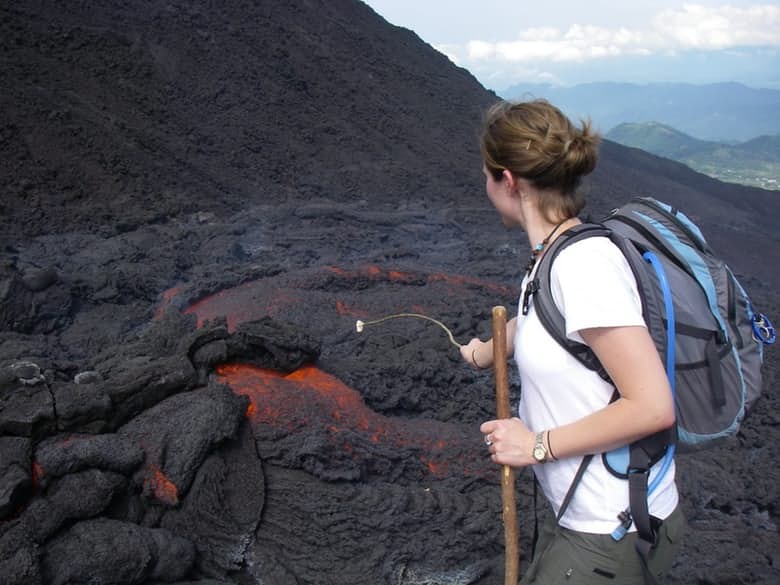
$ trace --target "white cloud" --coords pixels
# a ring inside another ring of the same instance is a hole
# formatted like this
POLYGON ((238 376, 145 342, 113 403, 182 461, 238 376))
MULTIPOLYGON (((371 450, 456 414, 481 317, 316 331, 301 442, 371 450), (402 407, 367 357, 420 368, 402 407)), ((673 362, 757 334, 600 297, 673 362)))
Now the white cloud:
POLYGON ((740 8, 728 5, 711 9, 697 4, 685 4, 681 10, 669 10, 661 12, 654 20, 654 28, 665 37, 678 44, 680 48, 721 49, 738 46, 759 46, 780 44, 780 6, 766 5, 755 5, 744 8, 740 8))
POLYGON ((555 41, 559 36, 559 31, 557 28, 549 27, 538 27, 536 28, 530 28, 520 32, 520 37, 523 39, 529 41, 555 41))
POLYGON ((648 28, 632 29, 626 27, 610 28, 585 24, 575 24, 564 30, 552 27, 531 28, 520 31, 516 40, 492 42, 481 40, 472 40, 463 46, 449 45, 446 52, 453 61, 476 64, 481 61, 536 62, 540 60, 581 62, 586 60, 627 55, 647 55, 655 53, 672 53, 691 49, 706 50, 718 50, 736 47, 780 47, 780 6, 763 4, 740 7, 729 5, 711 7, 695 4, 685 4, 681 8, 662 11, 648 22, 648 28))
POLYGON ((558 85, 604 80, 639 83, 658 81, 700 83, 735 81, 758 87, 780 88, 780 0, 631 0, 621 3, 558 0, 548 5, 549 10, 528 10, 528 3, 515 0, 493 0, 483 3, 464 0, 364 0, 392 22, 413 29, 457 65, 467 69, 489 88, 505 88, 517 83, 546 81, 558 85))
POLYGON ((469 41, 466 46, 466 52, 469 59, 478 60, 483 59, 494 58, 496 55, 496 44, 483 41, 469 41))

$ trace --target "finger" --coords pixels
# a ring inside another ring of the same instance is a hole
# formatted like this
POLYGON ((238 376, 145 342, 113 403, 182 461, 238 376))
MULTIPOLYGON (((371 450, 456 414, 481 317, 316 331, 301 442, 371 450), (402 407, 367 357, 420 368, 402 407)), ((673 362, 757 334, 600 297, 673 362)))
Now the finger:
POLYGON ((490 420, 492 421, 487 421, 483 423, 480 427, 480 432, 485 435, 490 433, 497 428, 498 421, 494 420, 490 420))

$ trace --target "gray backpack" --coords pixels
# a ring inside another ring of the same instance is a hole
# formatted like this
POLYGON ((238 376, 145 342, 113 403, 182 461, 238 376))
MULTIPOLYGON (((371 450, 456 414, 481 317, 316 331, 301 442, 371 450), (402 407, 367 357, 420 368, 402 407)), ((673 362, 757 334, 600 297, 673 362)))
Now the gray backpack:
MULTIPOLYGON (((621 514, 613 538, 620 539, 634 522, 638 532, 637 548, 645 563, 661 521, 650 517, 647 507, 647 494, 653 490, 671 462, 676 448, 691 450, 705 448, 720 439, 735 434, 745 414, 760 395, 763 347, 775 341, 775 331, 766 316, 755 312, 748 296, 727 265, 713 253, 696 225, 679 210, 651 198, 638 198, 615 210, 599 224, 583 223, 561 234, 543 255, 534 277, 527 285, 522 304, 522 312, 527 314, 531 301, 542 324, 554 339, 584 365, 609 380, 608 375, 588 346, 566 338, 564 318, 553 299, 550 283, 550 271, 557 254, 566 247, 585 238, 597 236, 608 237, 624 254, 636 279, 641 298, 644 319, 667 371, 675 399, 676 426, 602 456, 605 465, 613 474, 628 480, 630 508, 621 514), (663 459, 664 466, 652 484, 648 485, 649 469, 663 459)), ((558 519, 562 517, 592 456, 585 456, 559 512, 558 519)), ((646 569, 646 581, 653 583, 653 578, 646 569)), ((616 389, 612 400, 620 397, 616 389)))

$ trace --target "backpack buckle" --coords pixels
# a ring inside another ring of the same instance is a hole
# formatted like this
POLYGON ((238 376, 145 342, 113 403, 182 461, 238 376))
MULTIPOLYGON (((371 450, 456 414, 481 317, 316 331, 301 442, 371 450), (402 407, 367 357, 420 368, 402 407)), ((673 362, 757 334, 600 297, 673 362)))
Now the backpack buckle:
POLYGON ((752 321, 753 337, 757 342, 769 345, 773 344, 776 340, 776 332, 774 327, 767 317, 763 314, 759 313, 753 315, 751 321, 752 321))
POLYGON ((540 287, 539 280, 535 278, 527 283, 525 291, 523 296, 522 309, 522 313, 524 316, 528 314, 530 307, 530 301, 533 295, 537 293, 540 287))
POLYGON ((619 526, 611 533, 611 536, 616 542, 622 540, 630 528, 633 522, 633 519, 629 509, 626 509, 618 514, 617 518, 620 522, 619 526))

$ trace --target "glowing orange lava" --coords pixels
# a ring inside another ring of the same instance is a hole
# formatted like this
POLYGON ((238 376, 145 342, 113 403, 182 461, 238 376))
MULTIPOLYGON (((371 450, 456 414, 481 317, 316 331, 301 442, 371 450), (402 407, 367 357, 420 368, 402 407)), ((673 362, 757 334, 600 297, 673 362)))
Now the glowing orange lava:
POLYGON ((350 305, 341 300, 336 300, 335 305, 338 316, 340 317, 351 316, 349 317, 367 318, 368 313, 366 311, 353 309, 350 305))
POLYGON ((476 430, 473 436, 464 437, 461 427, 432 420, 408 420, 380 415, 367 407, 359 393, 331 375, 313 366, 306 366, 287 374, 243 364, 227 364, 216 367, 218 379, 239 394, 247 396, 251 402, 246 414, 254 425, 266 425, 284 434, 300 432, 312 433, 326 437, 329 443, 343 452, 354 453, 356 440, 385 445, 395 451, 406 450, 415 453, 432 475, 439 476, 455 473, 483 475, 489 469, 479 451, 480 437, 476 430))
POLYGON ((179 500, 177 486, 156 466, 152 465, 149 469, 150 475, 144 481, 144 488, 153 494, 156 499, 164 503, 172 506, 178 504, 179 500))
POLYGON ((162 298, 162 302, 158 308, 153 319, 157 320, 161 319, 166 309, 171 303, 180 293, 184 287, 181 285, 177 285, 163 292, 162 298))
MULTIPOLYGON (((440 288, 440 296, 471 294, 462 290, 471 287, 499 295, 512 295, 512 291, 506 286, 464 276, 439 273, 418 273, 387 269, 374 265, 369 265, 356 269, 347 269, 336 266, 326 266, 312 272, 247 282, 202 298, 185 309, 183 313, 196 315, 199 328, 207 321, 222 317, 226 319, 229 331, 234 331, 238 324, 268 316, 280 316, 293 322, 304 321, 311 312, 310 307, 314 306, 336 318, 348 317, 367 318, 378 311, 363 294, 366 282, 392 285, 435 286, 440 288), (356 289, 349 282, 362 282, 356 289), (340 280, 348 284, 344 286, 339 285, 340 280), (337 294, 331 284, 336 284, 337 294)), ((410 309, 408 296, 396 288, 391 294, 402 295, 396 306, 383 305, 381 314, 412 311, 426 315, 430 310, 419 303, 410 309)), ((164 291, 162 302, 156 313, 158 320, 184 287, 180 285, 164 291)))
POLYGON ((253 320, 266 315, 273 315, 282 314, 291 309, 304 305, 304 299, 295 291, 275 289, 268 290, 266 283, 251 281, 232 288, 223 290, 197 301, 184 310, 184 314, 195 314, 197 318, 197 324, 200 328, 206 321, 225 316, 229 331, 234 331, 236 326, 240 323, 253 320))
POLYGON ((330 266, 326 269, 343 278, 367 277, 377 280, 385 280, 389 282, 412 282, 423 279, 427 282, 442 282, 454 287, 461 288, 468 285, 473 285, 488 290, 503 294, 511 294, 512 292, 509 287, 470 277, 443 273, 419 274, 394 270, 385 270, 375 265, 370 265, 354 271, 350 271, 339 267, 330 266))
MULTIPOLYGON (((219 365, 216 371, 219 380, 250 400, 245 414, 259 434, 274 437, 298 433, 303 441, 315 435, 327 449, 337 449, 364 469, 372 467, 364 464, 381 452, 391 451, 418 458, 427 471, 434 476, 493 473, 477 430, 432 420, 411 420, 380 415, 367 407, 359 393, 336 378, 312 366, 303 367, 289 375, 245 365, 219 365)), ((345 317, 368 319, 370 315, 412 312, 425 315, 431 312, 424 299, 475 294, 466 287, 503 295, 513 294, 507 287, 460 275, 389 270, 375 264, 354 269, 331 266, 247 282, 203 298, 185 309, 184 313, 196 315, 198 326, 217 318, 225 318, 229 332, 241 323, 268 316, 277 317, 303 327, 315 328, 345 317), (410 288, 425 287, 425 295, 416 302, 409 297, 410 288), (375 284, 381 285, 377 295, 367 294, 375 284)), ((161 474, 153 473, 148 482, 149 489, 163 502, 178 501, 177 488, 161 474)), ((180 289, 172 288, 162 296, 168 306, 180 289)), ((354 320, 344 325, 354 332, 354 320)))
POLYGON ((379 417, 366 407, 358 393, 345 385, 338 379, 312 366, 305 366, 289 374, 242 364, 217 365, 219 381, 228 385, 236 392, 251 399, 247 414, 254 423, 294 426, 298 423, 312 423, 311 418, 315 413, 322 416, 321 426, 336 434, 347 428, 366 430, 370 428, 381 434, 386 432, 381 420, 371 420, 379 417))

